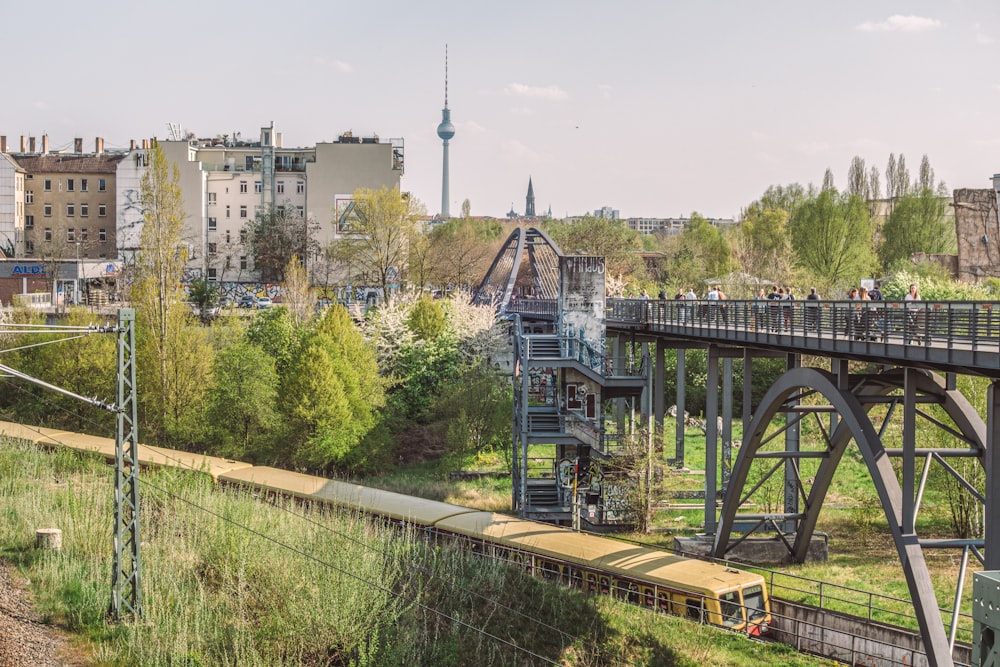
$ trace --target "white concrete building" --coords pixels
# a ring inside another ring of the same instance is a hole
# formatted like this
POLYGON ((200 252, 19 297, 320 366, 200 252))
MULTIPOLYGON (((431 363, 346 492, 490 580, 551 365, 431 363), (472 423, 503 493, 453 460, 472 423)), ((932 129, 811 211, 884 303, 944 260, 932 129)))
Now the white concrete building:
POLYGON ((261 128, 259 141, 250 142, 226 136, 213 139, 159 141, 168 162, 177 163, 186 217, 185 240, 190 250, 190 277, 207 276, 211 281, 250 282, 260 279, 241 235, 244 225, 270 206, 292 210, 306 222, 317 227, 316 242, 321 249, 339 237, 337 215, 357 188, 399 188, 403 172, 403 143, 401 139, 382 141, 377 137, 354 137, 350 132, 340 135, 336 141, 318 144, 309 148, 284 148, 281 136, 271 125, 261 128))
POLYGON ((24 256, 25 217, 24 207, 25 201, 25 171, 7 154, 6 137, 0 137, 0 255, 10 258, 24 256))

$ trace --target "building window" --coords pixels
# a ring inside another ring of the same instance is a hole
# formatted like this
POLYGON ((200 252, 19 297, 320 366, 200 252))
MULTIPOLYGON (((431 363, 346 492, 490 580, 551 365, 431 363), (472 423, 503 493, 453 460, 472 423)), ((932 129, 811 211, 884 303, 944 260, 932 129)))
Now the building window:
POLYGON ((247 181, 240 181, 240 193, 247 193, 248 191, 248 185, 247 181))
POLYGON ((51 217, 52 213, 52 205, 50 204, 45 204, 43 209, 43 213, 45 217, 51 217))
POLYGON ((75 187, 74 179, 67 179, 66 183, 67 185, 67 191, 72 192, 74 191, 75 187))
POLYGON ((102 178, 98 180, 99 189, 98 187, 99 192, 106 192, 107 190, 106 183, 106 179, 102 178))
POLYGON ((81 179, 80 188, 81 192, 87 192, 88 190, 88 179, 81 179))
POLYGON ((277 193, 282 194, 284 193, 284 181, 280 180, 278 181, 277 182, 277 193))
POLYGON ((225 233, 225 240, 226 244, 230 244, 231 242, 230 230, 227 229, 225 233))
POLYGON ((29 190, 28 189, 25 193, 25 203, 28 204, 32 204, 33 202, 33 191, 29 190))
POLYGON ((304 206, 300 205, 296 207, 297 211, 299 217, 304 217, 304 206))
POLYGON ((208 271, 208 280, 211 281, 217 281, 217 269, 215 268, 209 268, 208 271))
POLYGON ((208 217, 208 231, 215 231, 217 228, 217 218, 213 217, 208 217))
POLYGON ((89 213, 89 205, 87 204, 81 204, 80 207, 80 213, 81 217, 88 217, 89 213))
POLYGON ((215 205, 217 201, 217 194, 214 192, 209 192, 208 195, 208 199, 207 203, 210 205, 215 205))
POLYGON ((247 242, 247 233, 246 231, 241 229, 240 232, 240 244, 245 245, 247 242))
POLYGON ((240 218, 244 219, 248 217, 248 213, 247 206, 245 205, 241 205, 240 208, 240 218))
POLYGON ((240 268, 244 270, 248 268, 248 261, 247 256, 241 256, 240 259, 240 268))
POLYGON ((105 228, 99 228, 98 234, 98 238, 99 242, 103 242, 102 243, 107 241, 107 233, 105 228))
POLYGON ((44 231, 44 235, 43 237, 45 242, 51 242, 52 240, 52 229, 50 228, 45 228, 44 231))
POLYGON ((67 234, 66 238, 68 243, 75 243, 75 228, 67 228, 67 234))
POLYGON ((66 213, 67 217, 73 217, 75 214, 75 205, 73 204, 67 204, 66 207, 66 213))
POLYGON ((89 232, 88 228, 81 228, 80 233, 80 241, 86 243, 89 239, 89 232))
POLYGON ((34 215, 25 215, 25 229, 33 229, 34 223, 34 215))
POLYGON ((217 254, 217 244, 213 242, 209 242, 211 243, 208 243, 208 253, 209 255, 213 255, 217 254))
POLYGON ((259 194, 262 193, 262 182, 260 181, 255 181, 254 185, 255 189, 255 193, 259 194))
POLYGON ((303 194, 305 189, 305 185, 304 181, 297 181, 296 186, 296 190, 297 194, 303 194))
POLYGON ((105 204, 100 204, 98 207, 98 213, 99 217, 106 217, 107 213, 107 208, 105 204))
POLYGON ((228 220, 231 216, 231 212, 230 205, 226 205, 225 216, 228 220))
POLYGON ((48 192, 52 190, 52 180, 50 179, 44 179, 44 184, 43 189, 48 192))
POLYGON ((25 250, 26 254, 32 254, 34 251, 34 242, 31 240, 26 240, 25 243, 25 250))

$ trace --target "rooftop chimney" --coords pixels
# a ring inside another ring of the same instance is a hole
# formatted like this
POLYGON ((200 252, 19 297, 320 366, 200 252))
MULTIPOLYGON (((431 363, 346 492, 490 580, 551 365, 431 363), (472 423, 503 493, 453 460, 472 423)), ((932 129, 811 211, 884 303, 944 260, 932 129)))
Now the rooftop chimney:
POLYGON ((42 154, 46 156, 49 152, 49 138, 47 134, 42 135, 42 154))
POLYGON ((34 137, 30 137, 28 138, 29 148, 29 152, 33 154, 36 152, 36 138, 34 137))
POLYGON ((143 139, 142 142, 142 148, 145 150, 149 149, 149 140, 147 139, 143 139))
POLYGON ((21 135, 20 138, 20 152, 22 153, 26 153, 27 151, 27 139, 25 135, 21 135))
POLYGON ((8 148, 7 145, 7 137, 4 135, 0 135, 0 153, 7 153, 8 148))
POLYGON ((95 153, 98 155, 102 155, 104 151, 104 139, 101 137, 95 137, 95 153))
POLYGON ((130 141, 130 151, 135 151, 136 149, 136 140, 132 139, 130 141))
POLYGON ((74 138, 74 152, 78 154, 83 152, 83 138, 74 138))

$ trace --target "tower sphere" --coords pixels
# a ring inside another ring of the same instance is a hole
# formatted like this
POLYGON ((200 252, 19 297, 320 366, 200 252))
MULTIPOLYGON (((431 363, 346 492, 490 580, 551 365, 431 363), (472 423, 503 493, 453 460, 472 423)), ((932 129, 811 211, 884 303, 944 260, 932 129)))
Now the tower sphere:
POLYGON ((451 139, 455 134, 455 128, 450 119, 450 109, 444 108, 442 111, 442 121, 437 128, 437 134, 439 138, 446 141, 451 139))

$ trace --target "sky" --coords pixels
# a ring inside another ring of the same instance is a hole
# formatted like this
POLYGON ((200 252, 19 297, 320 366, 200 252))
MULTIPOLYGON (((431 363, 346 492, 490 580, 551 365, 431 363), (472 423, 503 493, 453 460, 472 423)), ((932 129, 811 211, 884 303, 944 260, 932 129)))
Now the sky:
POLYGON ((473 215, 501 217, 512 208, 522 214, 530 176, 538 214, 581 215, 608 206, 624 217, 735 217, 771 185, 821 183, 827 167, 843 189, 852 157, 859 156, 883 173, 890 153, 903 154, 914 177, 924 154, 947 188, 987 188, 1000 167, 1000 3, 995 0, 879 1, 737 0, 472 2, 383 0, 280 3, 255 0, 153 3, 106 0, 97 4, 51 0, 45 4, 7 2, 3 12, 9 67, 0 114, 0 131, 17 150, 20 135, 49 135, 52 148, 70 147, 77 136, 90 151, 99 135, 109 148, 127 148, 130 139, 167 136, 169 122, 204 138, 237 132, 252 139, 272 120, 288 148, 335 140, 343 131, 405 140, 405 172, 401 184, 434 214, 441 211, 442 143, 435 133, 445 101, 445 44, 448 51, 448 105, 457 131, 450 145, 450 210, 456 216, 467 198, 473 215))

